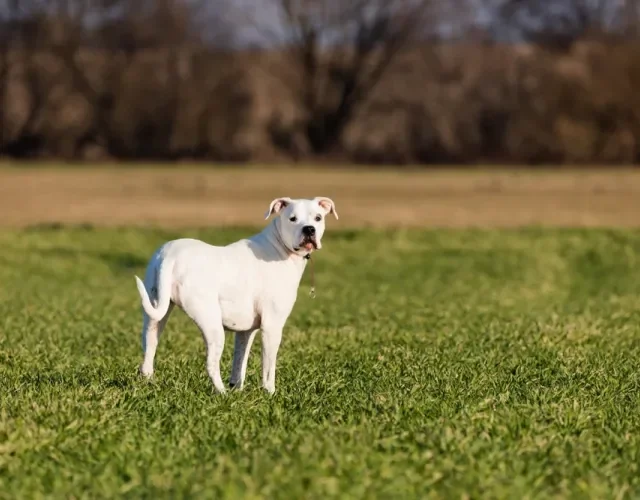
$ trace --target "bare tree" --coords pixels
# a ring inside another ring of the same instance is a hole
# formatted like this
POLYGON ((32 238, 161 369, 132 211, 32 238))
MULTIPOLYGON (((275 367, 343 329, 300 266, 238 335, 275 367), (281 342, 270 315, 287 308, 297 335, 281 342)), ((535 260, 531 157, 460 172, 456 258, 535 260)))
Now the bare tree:
POLYGON ((46 121, 43 117, 55 106, 54 101, 63 105, 65 100, 60 93, 67 94, 73 89, 86 97, 94 94, 92 86, 86 76, 79 60, 81 51, 90 46, 90 19, 98 19, 115 4, 115 0, 7 0, 11 17, 6 24, 6 33, 12 63, 15 69, 14 78, 27 93, 21 96, 23 112, 19 118, 19 129, 12 134, 13 138, 5 147, 8 153, 17 157, 41 153, 53 141, 62 138, 64 143, 72 145, 66 152, 67 157, 74 154, 74 138, 66 138, 67 133, 50 123, 47 132, 43 130, 46 121), (58 99, 50 99, 54 93, 58 99))
POLYGON ((5 115, 6 115, 5 104, 7 97, 6 89, 8 85, 9 71, 9 55, 10 37, 6 35, 10 25, 10 16, 9 5, 5 5, 5 9, 0 10, 0 155, 5 147, 5 128, 6 124, 5 115))
POLYGON ((42 140, 36 129, 36 125, 41 115, 47 92, 36 60, 37 48, 41 36, 39 12, 37 2, 30 0, 7 0, 2 6, 3 19, 2 34, 2 54, 3 58, 2 79, 2 111, 2 152, 11 156, 28 156, 41 148, 42 140), (20 89, 17 99, 8 94, 11 87, 20 89))
MULTIPOLYGON (((215 43, 226 32, 227 26, 216 17, 216 2, 208 0, 119 0, 118 15, 102 26, 99 44, 109 52, 111 59, 117 61, 109 73, 110 83, 107 88, 113 90, 105 106, 99 106, 111 116, 117 103, 120 118, 124 107, 126 119, 117 121, 120 127, 113 136, 110 147, 118 156, 151 157, 172 159, 182 155, 193 156, 207 155, 208 150, 200 137, 194 139, 190 147, 184 141, 174 144, 181 113, 187 108, 185 101, 200 101, 199 109, 205 110, 212 94, 194 95, 196 53, 208 52, 207 44, 215 43), (119 104, 112 95, 116 90, 118 94, 119 104)), ((206 64, 206 80, 219 80, 228 69, 206 64)), ((193 122, 185 128, 199 129, 197 121, 191 117, 193 122)))
POLYGON ((181 53, 190 36, 187 6, 178 0, 120 0, 120 14, 102 27, 99 45, 105 51, 112 62, 108 77, 110 81, 105 87, 108 91, 106 103, 98 97, 97 107, 106 112, 105 119, 115 128, 113 116, 117 104, 119 111, 126 107, 126 119, 118 121, 119 127, 112 136, 110 148, 120 156, 147 157, 159 157, 166 158, 171 156, 171 142, 177 122, 183 84, 180 69, 181 53), (155 61, 154 70, 144 72, 145 65, 144 54, 150 54, 150 59, 155 61), (135 72, 135 82, 130 75, 135 72), (137 99, 132 99, 131 95, 138 95, 137 99))
MULTIPOLYGON (((640 33, 640 1, 636 0, 623 0, 622 14, 623 20, 624 18, 623 25, 624 33, 628 36, 637 37, 640 33)), ((606 0, 600 0, 603 2, 606 0)))
POLYGON ((272 0, 264 3, 263 10, 253 10, 259 18, 252 21, 262 39, 261 44, 281 54, 280 63, 270 67, 270 75, 278 78, 280 83, 290 90, 304 112, 303 132, 313 152, 317 154, 328 153, 338 145, 344 130, 362 104, 366 102, 401 50, 426 33, 431 9, 437 2, 422 0, 272 0))
POLYGON ((236 108, 227 110, 235 120, 222 120, 211 130, 210 103, 228 100, 230 90, 238 86, 239 78, 230 76, 228 64, 233 58, 226 58, 227 67, 218 64, 222 59, 211 45, 220 40, 226 27, 217 12, 224 0, 0 0, 0 97, 8 92, 7 78, 11 72, 13 104, 16 96, 21 103, 12 106, 11 133, 6 135, 6 107, 0 106, 3 152, 20 156, 45 153, 74 159, 87 153, 120 157, 170 158, 216 154, 211 140, 227 133, 226 124, 235 130, 247 115, 237 109, 238 101, 230 98, 236 108), (73 129, 66 128, 58 118, 63 118, 73 129))

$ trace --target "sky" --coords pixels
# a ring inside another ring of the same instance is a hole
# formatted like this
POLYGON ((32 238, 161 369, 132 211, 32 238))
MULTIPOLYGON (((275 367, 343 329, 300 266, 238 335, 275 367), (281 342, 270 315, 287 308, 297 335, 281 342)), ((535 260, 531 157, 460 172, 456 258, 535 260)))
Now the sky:
MULTIPOLYGON (((497 41, 516 42, 526 39, 527 34, 547 29, 555 32, 572 31, 581 25, 581 12, 611 30, 621 25, 625 18, 625 7, 631 3, 640 4, 640 0, 433 0, 437 8, 437 23, 425 23, 424 31, 433 30, 441 38, 463 39, 473 27, 484 31, 497 41), (509 5, 518 7, 509 9, 509 5)), ((188 5, 202 5, 194 19, 194 23, 205 37, 217 33, 220 21, 232 20, 234 26, 232 35, 226 30, 223 42, 245 46, 267 46, 276 41, 281 42, 287 40, 287 32, 279 6, 282 0, 173 0, 188 5)), ((88 26, 99 25, 106 18, 117 18, 122 11, 118 6, 106 11, 90 11, 85 20, 88 26)), ((115 0, 111 3, 137 8, 154 4, 154 0, 115 0)), ((53 0, 19 0, 20 5, 38 4, 50 9, 61 4, 53 0)), ((9 6, 17 0, 0 0, 0 15, 6 19, 9 12, 9 6)), ((331 0, 291 0, 295 3, 319 3, 331 0)), ((93 5, 102 0, 78 0, 93 5)), ((73 6, 77 0, 65 0, 65 4, 73 6)), ((333 36, 327 31, 327 43, 331 42, 333 36)), ((373 5, 384 0, 369 0, 373 5)), ((220 37, 209 36, 213 40, 220 42, 220 37)), ((407 2, 415 2, 421 0, 403 0, 407 2)), ((344 6, 348 2, 357 0, 344 0, 344 6)))
MULTIPOLYGON (((484 31, 497 41, 514 42, 526 40, 528 34, 549 30, 555 33, 574 32, 584 23, 584 15, 593 22, 613 31, 620 28, 625 20, 626 9, 631 3, 640 5, 640 0, 438 0, 438 22, 436 26, 425 26, 425 31, 433 29, 440 37, 457 39, 464 38, 473 28, 484 31)), ((226 0, 231 9, 259 20, 260 26, 283 37, 278 6, 279 0, 226 0)), ((253 25, 249 24, 237 34, 242 44, 264 44, 264 37, 253 25)))

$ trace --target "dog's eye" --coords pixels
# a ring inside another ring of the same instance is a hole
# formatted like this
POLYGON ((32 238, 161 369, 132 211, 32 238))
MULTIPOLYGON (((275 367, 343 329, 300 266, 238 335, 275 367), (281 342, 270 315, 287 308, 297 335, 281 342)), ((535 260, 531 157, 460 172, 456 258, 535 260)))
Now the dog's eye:
POLYGON ((316 222, 320 222, 322 220, 322 216, 320 215, 316 215, 315 220, 316 222))
POLYGON ((292 216, 288 219, 292 222, 296 222, 297 221, 297 217, 296 216, 292 216))

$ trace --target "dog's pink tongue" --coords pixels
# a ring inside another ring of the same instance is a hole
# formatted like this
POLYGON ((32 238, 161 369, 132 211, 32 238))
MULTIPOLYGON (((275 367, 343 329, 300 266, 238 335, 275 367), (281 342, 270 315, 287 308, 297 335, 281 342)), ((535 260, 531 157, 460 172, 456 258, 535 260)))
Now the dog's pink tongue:
POLYGON ((312 250, 314 249, 314 245, 313 244, 309 242, 310 243, 306 243, 304 247, 305 247, 306 250, 312 250))

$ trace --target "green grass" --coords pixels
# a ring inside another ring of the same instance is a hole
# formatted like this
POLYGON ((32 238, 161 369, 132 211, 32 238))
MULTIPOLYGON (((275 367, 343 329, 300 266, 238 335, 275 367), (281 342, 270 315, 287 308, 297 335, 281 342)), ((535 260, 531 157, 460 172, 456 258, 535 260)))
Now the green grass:
MULTIPOLYGON (((270 397, 260 389, 259 339, 254 346, 245 392, 215 396, 204 367, 204 345, 195 326, 179 311, 172 317, 158 350, 155 380, 149 384, 136 376, 141 357, 139 301, 132 275, 142 272, 150 254, 163 240, 185 234, 224 244, 248 233, 244 230, 182 232, 40 228, 24 232, 0 232, 0 498, 196 497, 201 498, 459 498, 467 494, 473 498, 629 498, 640 496, 640 231, 586 230, 327 232, 324 250, 315 258, 318 298, 310 300, 306 275, 279 354, 276 396, 270 397)), ((227 379, 233 339, 229 335, 223 361, 227 379)))

